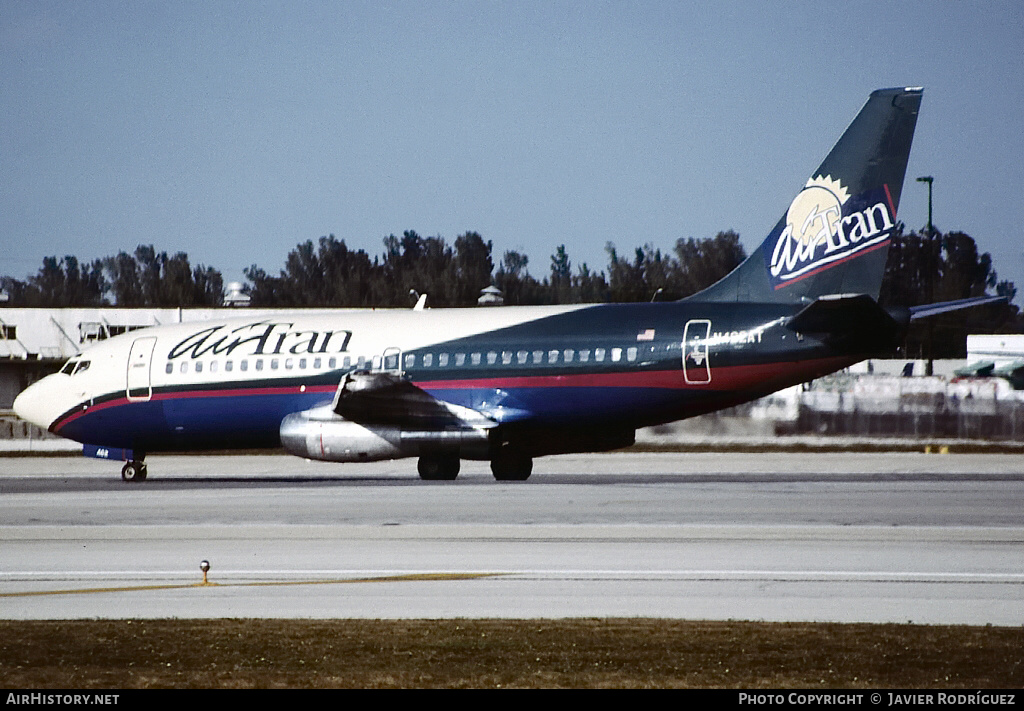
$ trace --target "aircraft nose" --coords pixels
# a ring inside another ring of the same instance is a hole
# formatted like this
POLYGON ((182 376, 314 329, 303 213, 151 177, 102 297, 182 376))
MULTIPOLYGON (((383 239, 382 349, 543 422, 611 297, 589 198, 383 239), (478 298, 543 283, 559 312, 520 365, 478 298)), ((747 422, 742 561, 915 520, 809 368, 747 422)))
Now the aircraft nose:
POLYGON ((47 396, 47 391, 51 390, 48 383, 44 382, 49 378, 44 379, 32 384, 16 397, 13 403, 13 408, 18 417, 44 429, 48 429, 53 419, 53 408, 49 405, 52 398, 47 396))

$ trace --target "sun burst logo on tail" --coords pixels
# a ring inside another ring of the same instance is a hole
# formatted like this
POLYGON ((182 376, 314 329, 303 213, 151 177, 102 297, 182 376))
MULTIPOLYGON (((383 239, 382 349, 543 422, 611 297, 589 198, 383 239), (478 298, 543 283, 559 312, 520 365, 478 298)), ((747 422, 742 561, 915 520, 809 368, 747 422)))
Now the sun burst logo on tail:
POLYGON ((885 187, 852 198, 848 189, 836 177, 819 175, 810 179, 791 204, 769 259, 768 269, 776 289, 846 260, 854 254, 888 241, 894 223, 893 214, 885 187))
POLYGON ((787 225, 792 231, 794 238, 806 247, 813 248, 835 232, 835 225, 842 215, 842 206, 849 200, 849 191, 837 180, 833 180, 831 176, 818 176, 809 180, 802 191, 794 200, 787 213, 787 225))

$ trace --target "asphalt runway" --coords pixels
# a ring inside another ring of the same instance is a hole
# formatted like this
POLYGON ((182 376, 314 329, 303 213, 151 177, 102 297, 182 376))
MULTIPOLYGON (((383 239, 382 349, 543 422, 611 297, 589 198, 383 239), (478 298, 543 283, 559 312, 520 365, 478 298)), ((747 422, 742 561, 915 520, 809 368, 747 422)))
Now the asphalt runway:
POLYGON ((116 463, 73 457, 0 457, 0 619, 286 617, 290 618, 627 617, 1024 625, 1024 460, 1018 455, 614 453, 537 459, 532 479, 519 483, 496 483, 486 464, 466 462, 457 482, 423 482, 415 475, 415 460, 353 465, 324 464, 285 456, 151 456, 146 483, 123 484, 116 463), (204 558, 211 566, 206 586, 199 565, 204 558))

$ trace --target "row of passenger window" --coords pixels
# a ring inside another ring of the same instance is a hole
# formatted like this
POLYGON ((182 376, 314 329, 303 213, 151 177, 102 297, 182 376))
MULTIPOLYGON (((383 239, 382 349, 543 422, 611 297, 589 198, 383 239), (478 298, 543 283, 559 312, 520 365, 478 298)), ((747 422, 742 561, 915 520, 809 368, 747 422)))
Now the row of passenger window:
MULTIPOLYGON (((464 353, 426 353, 419 356, 413 353, 404 354, 403 368, 407 370, 416 368, 418 363, 424 368, 457 366, 508 365, 523 365, 622 362, 636 362, 640 350, 636 346, 627 348, 561 349, 541 350, 495 351, 464 353)), ((365 368, 380 369, 382 362, 381 355, 371 358, 346 356, 344 357, 252 358, 252 369, 256 371, 271 370, 307 370, 365 368)), ((209 372, 216 373, 222 366, 224 372, 233 372, 237 363, 229 359, 222 362, 213 359, 205 364, 209 372)), ((181 361, 178 367, 179 373, 204 372, 204 361, 181 361)), ((398 366, 398 354, 383 356, 383 367, 394 371, 398 366)), ((250 359, 240 359, 237 364, 237 371, 246 372, 250 370, 250 359)), ((167 362, 165 369, 166 374, 173 374, 175 367, 174 363, 167 362)))
MULTIPOLYGON (((330 370, 339 368, 347 369, 352 368, 354 363, 357 369, 367 367, 368 360, 362 356, 354 359, 350 355, 342 358, 335 357, 325 358, 318 357, 310 358, 252 358, 252 368, 256 371, 263 371, 266 367, 270 370, 278 370, 282 368, 286 370, 291 370, 295 369, 304 370, 310 369, 319 370, 325 367, 330 370)), ((250 368, 250 359, 242 359, 237 362, 238 371, 247 372, 250 368)), ((204 362, 198 360, 191 363, 192 372, 200 373, 204 371, 204 362)), ((233 372, 236 364, 234 360, 223 361, 223 372, 233 372)), ((212 360, 207 363, 209 372, 214 373, 220 369, 220 361, 212 360)), ((190 369, 190 361, 182 361, 178 367, 179 373, 188 373, 190 369)), ((165 373, 170 374, 174 372, 174 363, 168 362, 165 368, 165 373)), ((379 367, 379 357, 374 359, 379 367)))
MULTIPOLYGON (((608 360, 612 362, 621 362, 624 354, 628 362, 636 362, 638 355, 638 347, 608 349, 602 348, 574 350, 570 349, 496 351, 465 353, 436 353, 436 367, 447 367, 451 363, 458 367, 468 363, 473 366, 488 365, 500 365, 555 364, 587 363, 592 362, 602 363, 608 360)), ((411 369, 417 367, 417 355, 409 353, 404 356, 404 369, 411 369)), ((435 353, 422 354, 422 367, 426 368, 435 367, 435 353)), ((385 360, 385 367, 393 368, 397 366, 396 356, 388 356, 385 360)))

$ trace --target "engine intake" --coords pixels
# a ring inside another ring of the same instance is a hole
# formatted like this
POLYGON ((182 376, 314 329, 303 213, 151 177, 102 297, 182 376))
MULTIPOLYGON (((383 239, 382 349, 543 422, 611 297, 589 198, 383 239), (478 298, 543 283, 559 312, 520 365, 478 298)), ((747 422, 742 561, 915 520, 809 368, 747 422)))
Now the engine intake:
POLYGON ((281 421, 280 434, 282 445, 291 454, 309 459, 340 462, 374 461, 418 456, 422 454, 447 451, 465 458, 486 458, 489 446, 487 431, 470 428, 434 430, 406 429, 396 425, 378 424, 360 424, 337 415, 329 405, 288 415, 281 421))

